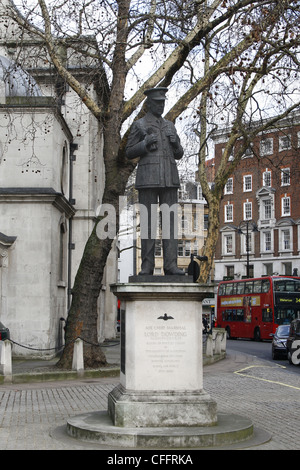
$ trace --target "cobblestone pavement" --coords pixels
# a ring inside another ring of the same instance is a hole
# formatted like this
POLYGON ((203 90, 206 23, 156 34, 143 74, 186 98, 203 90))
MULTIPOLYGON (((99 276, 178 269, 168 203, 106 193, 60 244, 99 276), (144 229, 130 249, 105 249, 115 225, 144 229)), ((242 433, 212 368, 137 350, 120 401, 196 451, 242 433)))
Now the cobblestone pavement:
MULTIPOLYGON (((71 381, 0 385, 0 450, 73 450, 104 449, 96 444, 86 444, 65 435, 65 423, 69 417, 92 411, 105 410, 107 406, 107 396, 111 389, 119 382, 119 378, 110 378, 90 379, 85 378, 71 381)), ((204 367, 204 388, 217 402, 219 412, 239 414, 251 418, 255 426, 271 433, 272 438, 269 442, 250 449, 269 450, 291 450, 300 449, 298 437, 299 422, 300 376, 274 363, 258 360, 252 356, 231 354, 223 361, 204 367)))

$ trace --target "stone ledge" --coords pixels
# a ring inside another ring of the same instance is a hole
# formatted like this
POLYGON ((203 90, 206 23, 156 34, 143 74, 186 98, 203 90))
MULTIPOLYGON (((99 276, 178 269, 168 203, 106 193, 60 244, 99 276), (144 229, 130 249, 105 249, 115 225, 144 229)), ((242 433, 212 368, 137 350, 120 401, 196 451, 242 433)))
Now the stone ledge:
MULTIPOLYGON (((88 413, 70 418, 67 423, 67 434, 72 437, 87 442, 91 442, 101 444, 108 446, 119 446, 127 448, 146 448, 167 449, 174 448, 178 449, 183 448, 210 448, 226 446, 239 443, 241 447, 247 447, 247 443, 251 444, 254 438, 254 428, 251 420, 240 415, 219 413, 217 425, 208 427, 195 426, 191 427, 131 428, 117 427, 113 425, 106 411, 99 412, 88 413)), ((255 444, 266 442, 271 438, 269 434, 265 433, 261 433, 259 437, 259 443, 257 438, 255 444)))
POLYGON ((146 427, 212 426, 216 424, 217 418, 217 404, 204 390, 162 391, 128 391, 120 384, 108 394, 108 412, 114 425, 122 427, 138 427, 136 428, 146 427))

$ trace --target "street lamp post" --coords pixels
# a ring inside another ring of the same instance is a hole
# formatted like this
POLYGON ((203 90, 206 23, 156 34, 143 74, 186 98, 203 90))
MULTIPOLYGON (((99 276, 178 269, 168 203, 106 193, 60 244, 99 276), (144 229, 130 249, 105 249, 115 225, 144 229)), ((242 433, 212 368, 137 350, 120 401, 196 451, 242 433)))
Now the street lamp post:
POLYGON ((249 256, 250 252, 249 245, 249 226, 253 227, 252 228, 252 232, 258 232, 258 228, 256 223, 254 221, 248 220, 240 223, 239 228, 238 226, 237 232, 241 235, 245 235, 246 239, 246 270, 247 278, 251 277, 250 276, 250 269, 249 256), (243 232, 242 227, 242 226, 246 226, 246 233, 243 232))

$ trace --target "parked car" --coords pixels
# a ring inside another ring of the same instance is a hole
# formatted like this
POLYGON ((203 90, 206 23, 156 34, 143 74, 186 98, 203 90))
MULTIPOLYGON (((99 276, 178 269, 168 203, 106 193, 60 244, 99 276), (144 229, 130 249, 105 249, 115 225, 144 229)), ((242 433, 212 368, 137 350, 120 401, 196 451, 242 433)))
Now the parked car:
POLYGON ((272 359, 285 358, 287 357, 287 339, 289 335, 290 327, 289 323, 288 325, 280 325, 276 330, 274 336, 273 334, 272 347, 272 359))
POLYGON ((6 328, 0 321, 0 342, 1 340, 3 341, 8 339, 9 341, 10 337, 10 332, 8 328, 6 328))
POLYGON ((296 364, 294 365, 300 364, 300 319, 296 319, 291 322, 290 327, 289 335, 287 339, 287 356, 290 363, 291 364, 296 364), (299 346, 299 354, 295 353, 295 352, 298 348, 299 346))

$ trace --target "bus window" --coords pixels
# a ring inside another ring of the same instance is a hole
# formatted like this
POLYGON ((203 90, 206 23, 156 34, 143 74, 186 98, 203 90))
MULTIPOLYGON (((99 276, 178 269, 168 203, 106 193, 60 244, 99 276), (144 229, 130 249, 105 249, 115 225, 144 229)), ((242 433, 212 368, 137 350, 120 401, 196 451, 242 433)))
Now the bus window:
POLYGON ((289 292, 295 292, 295 285, 294 281, 290 280, 287 280, 285 286, 285 290, 289 292))
POLYGON ((225 287, 225 295, 232 295, 233 291, 233 285, 231 282, 230 284, 226 284, 225 287))
POLYGON ((244 321, 244 313, 243 309, 237 309, 236 312, 236 321, 244 321))
POLYGON ((275 280, 274 283, 274 288, 276 292, 300 292, 300 281, 295 279, 288 279, 284 280, 275 280))
POLYGON ((249 294, 253 292, 253 281, 247 281, 245 284, 245 294, 249 294))
POLYGON ((266 279, 264 280, 262 280, 262 293, 265 293, 269 291, 270 287, 270 281, 266 279))
POLYGON ((274 288, 276 292, 284 292, 285 290, 285 281, 274 281, 274 288))
POLYGON ((271 322, 273 321, 272 314, 272 309, 270 308, 264 308, 266 309, 262 309, 262 321, 265 322, 271 322))
POLYGON ((291 292, 300 292, 300 281, 298 280, 286 280, 285 289, 286 291, 291 292))
POLYGON ((222 317, 223 321, 231 321, 231 313, 232 311, 227 309, 227 310, 222 311, 222 317))
POLYGON ((253 286, 253 292, 256 293, 261 293, 262 289, 262 284, 261 280, 256 280, 258 281, 254 281, 253 286))
POLYGON ((237 283, 237 294, 244 294, 244 287, 245 283, 243 282, 239 282, 241 283, 237 283))

